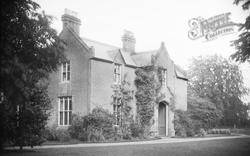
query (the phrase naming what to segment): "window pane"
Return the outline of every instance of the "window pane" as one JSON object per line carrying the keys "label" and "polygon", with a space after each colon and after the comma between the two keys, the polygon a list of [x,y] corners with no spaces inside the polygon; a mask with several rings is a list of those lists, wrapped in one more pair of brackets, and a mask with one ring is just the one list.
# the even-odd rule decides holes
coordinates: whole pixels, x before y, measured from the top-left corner
{"label": "window pane", "polygon": [[63,81],[66,81],[66,72],[63,72]]}
{"label": "window pane", "polygon": [[64,125],[68,125],[68,112],[64,112]]}
{"label": "window pane", "polygon": [[72,98],[70,98],[69,101],[69,110],[72,110]]}
{"label": "window pane", "polygon": [[117,66],[119,67],[119,71],[118,69],[119,75],[121,72],[121,65]]}
{"label": "window pane", "polygon": [[60,106],[59,111],[62,111],[63,109],[63,100],[64,99],[60,98]]}
{"label": "window pane", "polygon": [[67,79],[69,82],[70,78],[70,72],[67,72]]}
{"label": "window pane", "polygon": [[61,113],[58,115],[60,115],[59,120],[60,120],[59,123],[61,125],[63,125],[63,112],[59,112]]}
{"label": "window pane", "polygon": [[69,115],[69,125],[71,125],[72,117],[72,112],[70,110]]}
{"label": "window pane", "polygon": [[70,69],[70,63],[67,63],[67,70],[69,73]]}
{"label": "window pane", "polygon": [[117,80],[119,80],[119,84],[121,84],[121,74],[119,73],[118,77],[119,75],[119,79]]}
{"label": "window pane", "polygon": [[66,63],[63,63],[63,72],[66,72]]}
{"label": "window pane", "polygon": [[65,105],[64,110],[68,110],[68,98],[66,97],[64,101],[64,102]]}
{"label": "window pane", "polygon": [[116,110],[116,104],[114,104],[113,107],[113,111],[115,114]]}

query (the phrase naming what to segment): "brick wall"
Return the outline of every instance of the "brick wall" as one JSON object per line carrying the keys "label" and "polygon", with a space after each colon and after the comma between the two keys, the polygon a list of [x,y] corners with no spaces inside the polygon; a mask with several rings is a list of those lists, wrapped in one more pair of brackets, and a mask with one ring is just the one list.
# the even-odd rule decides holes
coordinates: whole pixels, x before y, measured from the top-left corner
{"label": "brick wall", "polygon": [[52,107],[51,116],[48,125],[58,124],[58,97],[63,96],[72,96],[72,109],[73,113],[79,113],[85,115],[88,113],[88,93],[89,93],[88,89],[89,85],[88,81],[89,81],[88,75],[89,69],[89,59],[90,55],[86,48],[83,47],[71,33],[65,30],[61,34],[61,38],[65,40],[67,44],[67,47],[65,53],[68,60],[70,60],[70,73],[71,79],[70,77],[70,82],[62,83],[60,78],[61,74],[61,66],[58,67],[58,71],[51,74],[50,77],[50,83],[48,88],[48,92],[50,97],[52,101]]}

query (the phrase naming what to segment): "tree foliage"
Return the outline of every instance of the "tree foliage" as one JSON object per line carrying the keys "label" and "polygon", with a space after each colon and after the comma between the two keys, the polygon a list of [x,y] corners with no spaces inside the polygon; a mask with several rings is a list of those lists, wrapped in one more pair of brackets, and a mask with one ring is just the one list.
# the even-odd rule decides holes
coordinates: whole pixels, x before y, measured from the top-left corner
{"label": "tree foliage", "polygon": [[1,8],[1,45],[0,43],[1,49],[1,85],[0,92],[5,101],[1,101],[1,110],[3,113],[0,118],[9,121],[8,126],[5,127],[4,122],[1,121],[2,142],[8,140],[15,144],[20,146],[29,145],[35,145],[35,143],[40,143],[40,141],[31,142],[33,135],[37,140],[41,139],[41,130],[44,128],[48,115],[47,111],[50,107],[49,99],[46,91],[47,81],[50,72],[56,71],[60,62],[66,60],[63,53],[64,46],[63,43],[58,36],[55,30],[50,27],[52,18],[42,13],[37,12],[39,5],[31,0],[14,0],[10,1],[4,0],[0,2]]}
{"label": "tree foliage", "polygon": [[181,110],[175,110],[174,119],[174,123],[175,135],[178,136],[185,137],[190,136],[194,136],[195,134],[195,128],[193,120],[191,119],[189,113],[185,111]]}
{"label": "tree foliage", "polygon": [[215,55],[213,56],[209,56],[203,57],[193,58],[192,63],[189,68],[189,76],[190,78],[189,85],[194,94],[201,98],[209,99],[210,102],[214,103],[218,110],[222,111],[223,115],[221,122],[224,125],[232,126],[232,124],[236,124],[240,118],[246,118],[246,111],[242,108],[244,108],[244,104],[241,99],[247,93],[248,89],[244,86],[242,74],[238,66],[227,60],[219,56]]}
{"label": "tree foliage", "polygon": [[[241,62],[250,61],[249,58],[250,60],[250,16],[249,14],[246,18],[245,23],[240,24],[240,28],[239,29],[241,33],[240,34],[238,39],[234,41],[232,45],[235,46],[236,50],[236,52],[232,55],[230,56],[235,60]],[[250,2],[250,0],[234,0],[234,4],[238,5],[238,4],[242,2],[242,9],[245,10],[249,10]]]}
{"label": "tree foliage", "polygon": [[217,109],[215,104],[211,102],[210,101],[209,99],[201,98],[197,96],[193,96],[189,95],[188,98],[187,102],[188,104],[188,113],[193,121],[195,126],[197,127],[196,129],[202,128],[206,129],[215,127],[219,125],[219,122],[222,117],[222,112],[218,109]]}

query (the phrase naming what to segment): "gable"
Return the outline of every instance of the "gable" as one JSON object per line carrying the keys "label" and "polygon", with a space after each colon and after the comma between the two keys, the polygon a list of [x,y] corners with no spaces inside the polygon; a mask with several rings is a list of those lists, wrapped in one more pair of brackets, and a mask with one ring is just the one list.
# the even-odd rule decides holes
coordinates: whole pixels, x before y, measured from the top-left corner
{"label": "gable", "polygon": [[83,48],[88,51],[91,51],[89,47],[85,44],[77,34],[70,28],[66,26],[59,35],[60,38],[67,42],[67,44],[77,45],[80,47],[78,48]]}
{"label": "gable", "polygon": [[126,64],[124,59],[123,58],[122,54],[121,54],[120,50],[117,50],[117,51],[114,57],[113,62],[115,63],[122,64]]}

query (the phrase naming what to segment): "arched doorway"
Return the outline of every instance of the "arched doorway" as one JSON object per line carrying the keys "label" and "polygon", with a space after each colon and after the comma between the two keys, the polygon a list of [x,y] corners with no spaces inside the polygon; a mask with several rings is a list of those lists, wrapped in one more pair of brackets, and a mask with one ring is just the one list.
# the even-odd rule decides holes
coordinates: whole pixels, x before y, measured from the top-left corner
{"label": "arched doorway", "polygon": [[166,136],[167,134],[167,120],[168,112],[167,107],[168,107],[166,102],[161,102],[159,103],[158,112],[158,131],[160,136]]}

